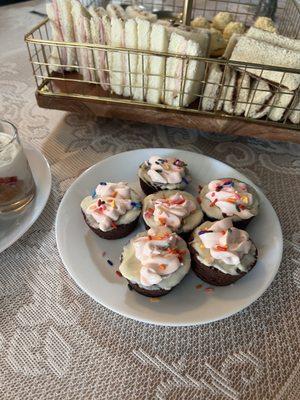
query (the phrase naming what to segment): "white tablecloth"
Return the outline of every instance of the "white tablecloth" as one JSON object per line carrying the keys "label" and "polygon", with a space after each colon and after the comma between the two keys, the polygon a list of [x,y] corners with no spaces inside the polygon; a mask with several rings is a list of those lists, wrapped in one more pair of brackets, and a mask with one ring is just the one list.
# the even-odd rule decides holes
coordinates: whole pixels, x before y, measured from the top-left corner
{"label": "white tablecloth", "polygon": [[[86,117],[79,115],[39,109],[34,98],[34,84],[22,35],[41,18],[28,13],[32,9],[43,9],[40,0],[0,8],[0,116],[15,122],[24,138],[42,150],[50,162],[53,176],[53,189],[48,203],[40,218],[20,240],[0,255],[0,398],[7,400],[90,399],[227,400],[298,400],[300,396],[299,328],[300,252],[300,145],[204,134],[196,131]],[[93,301],[77,287],[65,270],[56,249],[54,223],[57,208],[65,191],[79,174],[88,167],[106,157],[125,150],[155,146],[185,149],[209,155],[226,162],[244,173],[264,190],[279,215],[284,234],[284,252],[283,261],[276,279],[264,295],[247,309],[228,319],[204,326],[189,328],[167,328],[151,326],[129,320],[115,314]]]}

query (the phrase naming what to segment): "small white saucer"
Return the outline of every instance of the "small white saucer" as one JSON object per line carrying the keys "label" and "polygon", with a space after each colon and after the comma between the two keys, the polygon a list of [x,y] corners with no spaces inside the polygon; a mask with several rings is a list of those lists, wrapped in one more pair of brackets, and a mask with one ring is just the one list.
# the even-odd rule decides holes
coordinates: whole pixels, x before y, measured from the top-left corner
{"label": "small white saucer", "polygon": [[22,212],[16,215],[11,214],[11,215],[0,216],[0,253],[6,249],[19,239],[33,224],[41,214],[48,200],[51,189],[51,174],[50,167],[47,160],[41,152],[29,144],[25,144],[24,149],[29,162],[36,185],[36,194],[35,198],[29,206]]}

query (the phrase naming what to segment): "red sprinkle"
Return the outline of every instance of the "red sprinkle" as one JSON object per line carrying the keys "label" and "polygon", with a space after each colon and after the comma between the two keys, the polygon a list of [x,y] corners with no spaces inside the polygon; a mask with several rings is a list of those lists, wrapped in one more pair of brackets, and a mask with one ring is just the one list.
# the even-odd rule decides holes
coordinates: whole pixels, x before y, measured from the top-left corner
{"label": "red sprinkle", "polygon": [[223,246],[217,245],[215,248],[216,251],[227,251],[227,246]]}
{"label": "red sprinkle", "polygon": [[214,288],[208,287],[206,289],[205,287],[205,292],[208,294],[212,293],[214,290]]}
{"label": "red sprinkle", "polygon": [[18,180],[16,176],[12,176],[14,177],[10,177],[0,178],[0,184],[5,184],[16,183]]}
{"label": "red sprinkle", "polygon": [[215,205],[217,201],[217,199],[216,199],[212,201],[210,205],[210,207],[216,206]]}
{"label": "red sprinkle", "polygon": [[117,224],[113,221],[112,220],[111,225],[115,230],[117,228]]}
{"label": "red sprinkle", "polygon": [[118,277],[122,277],[122,273],[121,275],[120,271],[117,271],[115,272]]}

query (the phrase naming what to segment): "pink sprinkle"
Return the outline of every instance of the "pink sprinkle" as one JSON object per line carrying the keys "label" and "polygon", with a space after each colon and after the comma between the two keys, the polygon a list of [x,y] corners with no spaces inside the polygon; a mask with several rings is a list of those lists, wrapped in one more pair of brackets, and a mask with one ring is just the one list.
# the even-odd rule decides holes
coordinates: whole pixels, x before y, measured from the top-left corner
{"label": "pink sprinkle", "polygon": [[214,288],[208,287],[209,288],[205,288],[205,292],[208,294],[212,293],[214,290]]}
{"label": "pink sprinkle", "polygon": [[104,250],[102,253],[102,257],[105,257],[106,253]]}

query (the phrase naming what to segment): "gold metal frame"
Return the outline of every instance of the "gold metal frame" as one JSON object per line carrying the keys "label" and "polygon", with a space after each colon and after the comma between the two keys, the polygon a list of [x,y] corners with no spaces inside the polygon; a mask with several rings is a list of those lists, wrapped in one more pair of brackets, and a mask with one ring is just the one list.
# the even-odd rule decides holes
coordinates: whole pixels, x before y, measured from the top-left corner
{"label": "gold metal frame", "polygon": [[[288,119],[289,114],[294,110],[298,101],[299,90],[280,121],[271,121],[268,117],[270,111],[275,107],[273,103],[277,92],[289,94],[281,84],[285,73],[300,74],[300,70],[249,63],[243,63],[217,59],[191,56],[184,56],[176,54],[121,48],[95,44],[68,42],[59,42],[50,39],[50,28],[48,19],[44,19],[25,35],[25,39],[37,87],[37,92],[44,96],[54,96],[95,100],[103,102],[141,105],[145,107],[151,107],[184,111],[186,113],[196,113],[215,117],[230,118],[300,130],[300,126],[290,123]],[[272,86],[273,96],[270,105],[270,109],[265,119],[259,119],[226,113],[217,109],[218,102],[226,100],[222,97],[224,89],[231,86],[224,81],[224,74],[218,90],[218,96],[211,111],[201,110],[203,98],[211,98],[204,95],[204,89],[207,82],[207,71],[213,63],[220,65],[223,69],[234,68],[242,74],[249,73],[251,77],[251,68],[260,70],[260,76],[255,76],[255,80],[260,80],[264,71],[269,70],[283,72],[281,82],[276,86]],[[207,0],[194,1],[193,16],[199,12],[203,15],[212,11],[237,9],[236,18],[247,22],[250,18],[254,18],[254,12],[249,7],[253,7],[253,3],[245,4],[240,0],[232,1],[220,0],[213,2],[209,0],[209,4],[215,3],[215,7],[207,5]],[[157,57],[164,62],[163,87],[161,98],[161,104],[153,104],[145,102],[145,93],[150,89],[147,85],[150,74],[144,71],[149,61],[149,57]],[[295,0],[287,0],[283,6],[278,8],[278,24],[280,32],[293,37],[299,37],[300,29],[300,9]],[[107,66],[100,71],[110,74],[121,75],[128,79],[127,84],[120,83],[122,93],[125,86],[130,88],[130,98],[115,96],[112,83],[109,91],[102,91],[99,70],[96,66],[94,55],[98,52],[102,52],[105,56]],[[175,58],[181,61],[181,71],[179,77],[167,76],[167,58]],[[179,105],[164,104],[170,90],[167,83],[173,81],[174,85],[180,86],[178,93],[179,99]],[[74,49],[77,56],[77,65],[69,65],[62,62],[61,51],[68,48]],[[192,61],[205,70],[202,78],[198,81],[187,76],[188,67]],[[127,63],[126,69],[121,71],[112,69],[109,60],[116,54],[120,54]],[[94,61],[92,66],[80,65],[78,55],[79,51],[86,51]],[[200,89],[197,93],[191,93],[185,90],[187,83],[198,82]],[[132,56],[136,57],[141,63],[142,71],[132,71],[131,62]],[[170,4],[170,9],[178,9],[177,0],[164,2],[164,9]],[[194,99],[191,106],[187,107],[184,101],[186,95],[193,95]],[[135,100],[133,94],[137,90],[143,94],[143,100]],[[49,59],[54,52],[59,56],[56,64]],[[259,106],[260,104],[247,100],[246,107]],[[88,75],[93,79],[83,80],[82,73],[88,70]],[[145,4],[154,8],[158,1],[152,2],[144,1]],[[291,24],[290,15],[292,16],[295,25]],[[78,71],[67,73],[66,69]],[[133,83],[138,79],[142,84]],[[258,93],[265,90],[257,89]]]}

